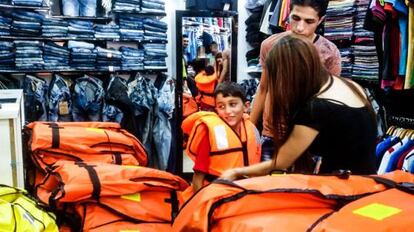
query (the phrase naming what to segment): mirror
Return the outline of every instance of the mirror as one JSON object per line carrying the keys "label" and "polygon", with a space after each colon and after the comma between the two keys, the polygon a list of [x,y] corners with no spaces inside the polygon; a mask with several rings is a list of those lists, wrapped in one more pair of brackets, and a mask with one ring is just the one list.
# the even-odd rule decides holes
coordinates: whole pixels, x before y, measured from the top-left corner
{"label": "mirror", "polygon": [[[232,81],[236,82],[237,58],[237,13],[230,11],[215,12],[205,11],[176,11],[176,37],[177,49],[176,64],[177,76],[175,97],[176,111],[175,117],[176,145],[176,158],[175,173],[189,180],[192,176],[193,162],[184,154],[183,143],[183,135],[181,129],[181,124],[183,117],[183,95],[196,97],[199,91],[195,85],[194,79],[201,71],[214,70],[214,74],[218,82],[227,81]],[[214,111],[214,108],[209,109]],[[202,110],[206,110],[201,107]]]}

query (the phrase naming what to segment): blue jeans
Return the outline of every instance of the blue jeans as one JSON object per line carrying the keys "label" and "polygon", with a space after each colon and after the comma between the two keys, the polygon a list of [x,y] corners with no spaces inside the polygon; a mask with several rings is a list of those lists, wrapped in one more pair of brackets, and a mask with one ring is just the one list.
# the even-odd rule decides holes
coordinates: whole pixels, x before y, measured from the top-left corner
{"label": "blue jeans", "polygon": [[47,121],[46,96],[47,98],[47,85],[46,81],[31,75],[27,75],[24,79],[22,88],[24,92],[25,102],[25,116],[27,122],[38,121]]}
{"label": "blue jeans", "polygon": [[63,0],[63,14],[69,16],[96,16],[97,1],[95,0]]}
{"label": "blue jeans", "polygon": [[261,139],[262,147],[262,152],[261,161],[263,161],[272,160],[274,151],[275,151],[275,145],[273,139],[270,137],[264,136],[263,135]]}
{"label": "blue jeans", "polygon": [[102,86],[102,81],[94,77],[87,76],[76,79],[74,91],[72,98],[73,104],[72,110],[72,114],[74,121],[100,121],[103,104],[104,94],[104,90]]}
{"label": "blue jeans", "polygon": [[63,78],[59,75],[55,75],[52,80],[50,84],[49,93],[49,121],[71,121],[71,114],[72,102],[71,95],[69,87]]}

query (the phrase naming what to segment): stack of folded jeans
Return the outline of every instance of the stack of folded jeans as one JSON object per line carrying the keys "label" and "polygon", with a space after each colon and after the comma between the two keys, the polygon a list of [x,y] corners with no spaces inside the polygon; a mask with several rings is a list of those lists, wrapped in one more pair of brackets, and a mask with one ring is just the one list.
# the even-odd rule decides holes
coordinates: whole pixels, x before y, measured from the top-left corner
{"label": "stack of folded jeans", "polygon": [[32,12],[19,10],[12,13],[12,16],[13,20],[11,29],[12,35],[19,36],[39,36],[41,35],[42,23],[44,16],[36,12]]}
{"label": "stack of folded jeans", "polygon": [[14,56],[13,49],[14,45],[13,42],[5,41],[0,41],[0,69],[3,70],[9,70],[14,68]]}
{"label": "stack of folded jeans", "polygon": [[165,58],[168,56],[166,50],[166,44],[151,43],[147,43],[143,45],[144,47],[145,55],[144,64],[144,68],[145,70],[158,69],[165,69],[167,68]]}
{"label": "stack of folded jeans", "polygon": [[88,39],[93,39],[94,37],[94,35],[93,22],[88,20],[70,20],[69,23],[68,37]]}
{"label": "stack of folded jeans", "polygon": [[12,0],[12,3],[13,5],[26,6],[41,7],[43,4],[43,0]]}
{"label": "stack of folded jeans", "polygon": [[140,1],[142,0],[115,0],[115,2],[113,6],[113,10],[120,11],[127,11],[138,12],[141,10],[140,5]]}
{"label": "stack of folded jeans", "polygon": [[142,0],[141,3],[141,11],[143,12],[160,13],[165,13],[165,4],[164,0]]}
{"label": "stack of folded jeans", "polygon": [[29,70],[42,70],[43,68],[44,61],[43,60],[43,43],[39,41],[25,41],[17,40],[13,43],[15,43],[15,64],[17,69]]}
{"label": "stack of folded jeans", "polygon": [[56,70],[63,70],[70,69],[69,62],[70,53],[68,48],[64,46],[60,46],[53,42],[48,42],[44,45],[43,49],[43,53],[44,65],[45,69]]}
{"label": "stack of folded jeans", "polygon": [[71,58],[70,63],[71,67],[76,69],[83,70],[90,70],[95,69],[95,64],[97,55],[95,49],[86,48],[78,47],[73,47],[75,48],[71,48]]}
{"label": "stack of folded jeans", "polygon": [[167,29],[167,25],[166,23],[156,19],[152,18],[145,18],[144,21],[144,30],[145,28],[144,39],[147,40],[162,40],[167,41],[167,33],[166,35]]}
{"label": "stack of folded jeans", "polygon": [[144,70],[144,58],[145,54],[144,50],[122,46],[120,49],[122,53],[122,70]]}
{"label": "stack of folded jeans", "polygon": [[72,115],[71,109],[72,105],[72,101],[71,96],[70,87],[68,83],[62,76],[55,74],[51,81],[49,91],[49,100],[48,104],[49,108],[48,116],[49,121],[71,121]]}
{"label": "stack of folded jeans", "polygon": [[6,36],[10,35],[10,24],[12,23],[12,19],[6,16],[2,15],[0,15],[0,36]]}
{"label": "stack of folded jeans", "polygon": [[72,115],[74,121],[100,121],[103,104],[104,96],[104,90],[102,86],[103,85],[102,81],[97,78],[90,76],[83,76],[85,77],[77,78],[72,97]]}
{"label": "stack of folded jeans", "polygon": [[112,49],[105,49],[97,46],[96,50],[97,56],[97,61],[96,59],[97,65],[97,69],[101,71],[112,71],[110,72],[116,71],[120,71],[121,69],[122,52]]}
{"label": "stack of folded jeans", "polygon": [[122,39],[129,40],[143,40],[144,38],[144,26],[142,17],[131,14],[121,14],[119,16],[120,34]]}
{"label": "stack of folded jeans", "polygon": [[114,24],[109,24],[105,25],[99,24],[100,25],[95,25],[95,38],[100,39],[118,39],[120,38],[119,31],[119,26]]}
{"label": "stack of folded jeans", "polygon": [[56,19],[49,18],[45,18],[43,21],[42,30],[42,36],[47,37],[67,37],[68,33],[68,25],[67,21]]}
{"label": "stack of folded jeans", "polygon": [[37,77],[31,75],[27,75],[23,80],[22,87],[24,93],[25,115],[26,122],[41,121],[47,121],[47,93],[48,87],[46,81]]}

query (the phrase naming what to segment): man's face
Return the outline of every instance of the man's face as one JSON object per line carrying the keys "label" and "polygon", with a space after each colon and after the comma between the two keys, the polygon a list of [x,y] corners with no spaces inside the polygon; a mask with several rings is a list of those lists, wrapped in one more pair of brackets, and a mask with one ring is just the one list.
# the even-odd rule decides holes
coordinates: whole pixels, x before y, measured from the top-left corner
{"label": "man's face", "polygon": [[184,49],[188,47],[189,43],[189,38],[183,38],[182,43],[182,45]]}
{"label": "man's face", "polygon": [[323,20],[324,17],[320,18],[319,19],[318,13],[316,10],[309,6],[302,6],[294,5],[292,11],[291,9],[290,18],[290,22],[291,30],[293,33],[307,37],[309,39],[313,39],[314,34],[318,26]]}
{"label": "man's face", "polygon": [[235,97],[231,96],[224,97],[220,92],[216,97],[216,110],[217,114],[235,130],[237,131],[240,126],[243,116],[244,111],[245,113],[246,107],[245,105],[239,97]]}

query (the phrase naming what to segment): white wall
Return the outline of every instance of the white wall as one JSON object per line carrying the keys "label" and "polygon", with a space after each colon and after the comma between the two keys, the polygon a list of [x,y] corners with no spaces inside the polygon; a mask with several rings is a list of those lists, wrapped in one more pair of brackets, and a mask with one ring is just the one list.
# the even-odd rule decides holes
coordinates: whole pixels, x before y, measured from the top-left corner
{"label": "white wall", "polygon": [[246,31],[247,25],[246,27],[245,21],[249,16],[250,13],[248,11],[244,6],[245,6],[246,0],[239,0],[238,3],[238,39],[237,46],[238,50],[237,51],[237,82],[239,82],[245,79],[247,79],[251,78],[249,74],[247,72],[247,62],[245,56],[246,52],[253,48],[246,42]]}
{"label": "white wall", "polygon": [[174,77],[175,79],[176,69],[176,37],[175,39],[176,33],[176,23],[175,14],[176,10],[185,10],[185,0],[166,0],[165,3],[165,7],[167,16],[162,19],[162,21],[166,22],[168,24],[167,39],[168,39],[167,50],[168,57],[167,58],[168,75]]}

